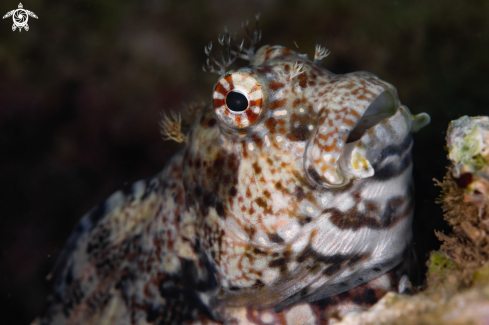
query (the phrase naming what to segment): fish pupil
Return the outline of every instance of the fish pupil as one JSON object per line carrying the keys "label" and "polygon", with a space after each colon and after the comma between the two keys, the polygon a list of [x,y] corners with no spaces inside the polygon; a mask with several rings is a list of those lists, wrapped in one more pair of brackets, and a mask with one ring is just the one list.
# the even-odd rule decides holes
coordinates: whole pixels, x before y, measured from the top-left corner
{"label": "fish pupil", "polygon": [[246,97],[246,96],[239,92],[233,91],[232,91],[227,94],[226,99],[226,104],[228,108],[232,111],[236,112],[240,112],[245,111],[248,107],[248,101]]}

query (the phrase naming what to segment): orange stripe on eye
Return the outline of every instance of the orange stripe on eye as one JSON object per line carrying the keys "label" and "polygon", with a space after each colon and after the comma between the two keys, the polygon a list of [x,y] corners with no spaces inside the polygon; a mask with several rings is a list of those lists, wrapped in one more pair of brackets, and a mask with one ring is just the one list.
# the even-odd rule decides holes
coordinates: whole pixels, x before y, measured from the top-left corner
{"label": "orange stripe on eye", "polygon": [[224,95],[225,97],[228,92],[224,87],[222,84],[218,83],[215,88],[215,92],[216,91]]}
{"label": "orange stripe on eye", "polygon": [[230,86],[234,86],[233,85],[232,75],[228,75],[223,78],[228,82]]}
{"label": "orange stripe on eye", "polygon": [[249,105],[250,107],[255,106],[259,106],[261,109],[262,105],[262,99],[260,98],[261,99],[254,100],[250,100],[250,104]]}
{"label": "orange stripe on eye", "polygon": [[252,124],[256,121],[257,117],[258,119],[258,114],[256,114],[250,109],[248,109],[244,112],[246,112],[248,119],[251,125]]}
{"label": "orange stripe on eye", "polygon": [[250,93],[252,93],[257,90],[260,90],[260,87],[257,85],[255,85],[251,88]]}
{"label": "orange stripe on eye", "polygon": [[225,100],[221,99],[213,99],[213,105],[214,109],[216,109],[224,105],[225,105]]}

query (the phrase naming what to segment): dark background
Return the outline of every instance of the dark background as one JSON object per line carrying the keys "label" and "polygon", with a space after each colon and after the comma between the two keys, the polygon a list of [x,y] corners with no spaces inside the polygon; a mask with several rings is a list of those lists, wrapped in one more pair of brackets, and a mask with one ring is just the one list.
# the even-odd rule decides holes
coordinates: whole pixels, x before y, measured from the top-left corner
{"label": "dark background", "polygon": [[[159,111],[182,108],[182,103],[209,99],[217,75],[201,72],[205,61],[204,46],[209,40],[215,40],[224,27],[241,32],[241,20],[253,19],[255,13],[261,12],[262,44],[279,44],[294,48],[294,40],[299,46],[299,51],[313,57],[315,41],[320,38],[332,52],[322,65],[336,74],[362,70],[372,72],[397,87],[401,99],[414,113],[427,112],[432,116],[432,124],[415,135],[414,172],[416,185],[415,246],[422,265],[429,251],[439,247],[433,229],[446,229],[440,207],[434,203],[440,191],[433,184],[432,178],[441,179],[446,171],[446,153],[443,149],[447,122],[463,115],[488,115],[489,37],[489,1],[412,0],[408,1],[173,1],[139,1],[131,3],[114,0],[23,1],[24,8],[33,11],[40,19],[29,18],[29,32],[11,32],[12,18],[0,20],[0,311],[2,323],[10,319],[9,324],[27,324],[42,309],[49,284],[44,280],[77,220],[93,206],[124,185],[159,172],[167,159],[181,147],[173,142],[162,142],[158,127]],[[0,3],[0,15],[16,8],[19,1],[5,0]]]}

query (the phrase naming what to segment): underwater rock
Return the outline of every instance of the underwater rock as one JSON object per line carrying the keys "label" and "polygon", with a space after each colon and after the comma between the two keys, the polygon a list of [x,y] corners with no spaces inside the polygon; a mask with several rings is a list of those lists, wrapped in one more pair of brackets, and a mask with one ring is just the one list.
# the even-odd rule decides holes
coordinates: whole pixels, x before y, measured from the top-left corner
{"label": "underwater rock", "polygon": [[443,183],[438,183],[442,188],[442,198],[440,202],[443,206],[445,220],[453,227],[453,235],[448,236],[440,232],[435,232],[437,236],[443,243],[440,249],[444,253],[458,264],[463,266],[463,280],[469,285],[471,275],[475,270],[489,261],[489,214],[489,117],[472,117],[464,116],[459,119],[451,122],[447,132],[447,145],[452,165],[444,179]]}

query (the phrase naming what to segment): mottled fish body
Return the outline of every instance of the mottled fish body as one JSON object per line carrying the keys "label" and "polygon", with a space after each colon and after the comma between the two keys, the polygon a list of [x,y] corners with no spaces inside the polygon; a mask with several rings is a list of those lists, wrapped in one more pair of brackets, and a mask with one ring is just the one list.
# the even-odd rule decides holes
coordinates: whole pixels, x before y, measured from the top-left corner
{"label": "mottled fish body", "polygon": [[397,290],[412,240],[413,188],[411,173],[412,133],[429,122],[427,114],[414,115],[400,103],[394,86],[367,72],[336,75],[318,66],[326,51],[318,46],[315,61],[282,46],[264,46],[256,52],[247,50],[250,66],[222,73],[212,92],[212,102],[203,108],[188,134],[178,137],[187,144],[155,177],[134,184],[116,193],[85,216],[76,228],[58,262],[54,274],[54,292],[38,324],[319,324],[327,324],[330,311],[335,309],[341,314],[370,306],[390,290]]}

